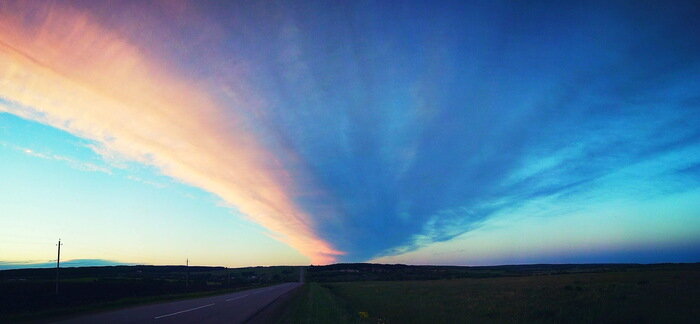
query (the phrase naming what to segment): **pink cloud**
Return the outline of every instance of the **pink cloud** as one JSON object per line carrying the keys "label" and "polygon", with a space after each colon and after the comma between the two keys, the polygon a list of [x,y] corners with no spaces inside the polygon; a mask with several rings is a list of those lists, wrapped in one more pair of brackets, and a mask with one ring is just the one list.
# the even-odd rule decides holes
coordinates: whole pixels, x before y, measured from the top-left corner
{"label": "pink cloud", "polygon": [[249,111],[257,107],[225,107],[202,86],[146,53],[129,38],[102,25],[89,13],[65,6],[23,2],[6,3],[0,6],[0,97],[14,104],[0,106],[0,110],[44,123],[97,142],[101,153],[108,157],[115,156],[155,166],[167,175],[215,194],[236,207],[254,221],[269,229],[274,237],[288,244],[310,258],[312,263],[330,263],[341,253],[316,235],[312,218],[294,202],[295,185],[280,161],[245,129],[244,121],[234,111]]}

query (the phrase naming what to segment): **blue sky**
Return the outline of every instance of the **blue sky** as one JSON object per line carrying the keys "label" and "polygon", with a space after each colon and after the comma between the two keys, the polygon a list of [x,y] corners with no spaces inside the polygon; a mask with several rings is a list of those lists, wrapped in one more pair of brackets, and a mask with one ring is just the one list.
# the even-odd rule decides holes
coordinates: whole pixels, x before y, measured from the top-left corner
{"label": "blue sky", "polygon": [[[43,27],[67,31],[32,40],[42,29],[11,21],[1,49],[10,63],[0,67],[0,81],[13,87],[0,93],[1,191],[3,248],[0,261],[41,260],[58,236],[101,251],[78,250],[74,258],[164,264],[201,254],[202,264],[242,265],[323,263],[343,261],[462,264],[613,262],[700,262],[700,45],[694,38],[700,7],[694,2],[607,2],[576,4],[548,1],[518,4],[499,2],[316,3],[302,1],[293,4],[186,2],[181,6],[127,3],[119,10],[107,10],[101,3],[62,3],[45,11],[66,19],[55,21],[33,14]],[[70,23],[77,15],[90,22],[76,27]],[[71,43],[73,50],[40,51]],[[79,65],[86,57],[96,65]],[[32,64],[42,62],[52,73]]]}
{"label": "blue sky", "polygon": [[[62,252],[64,260],[91,258],[125,263],[158,264],[181,264],[189,257],[194,264],[239,266],[250,265],[296,264],[305,258],[292,249],[268,237],[263,228],[242,218],[234,208],[228,208],[217,198],[208,193],[163,176],[153,169],[124,161],[107,160],[90,149],[91,143],[54,128],[2,113],[0,117],[0,153],[4,165],[0,169],[3,215],[0,219],[2,261],[10,263],[55,261],[55,245],[60,237],[64,245]],[[103,265],[86,260],[90,264]]]}

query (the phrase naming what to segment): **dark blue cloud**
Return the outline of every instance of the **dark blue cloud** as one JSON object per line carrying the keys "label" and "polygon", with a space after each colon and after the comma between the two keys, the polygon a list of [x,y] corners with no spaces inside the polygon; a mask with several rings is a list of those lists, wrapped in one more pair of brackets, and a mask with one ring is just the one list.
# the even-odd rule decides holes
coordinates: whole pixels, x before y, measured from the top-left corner
{"label": "dark blue cloud", "polygon": [[249,63],[247,75],[267,100],[265,112],[252,118],[271,145],[297,154],[285,163],[299,171],[296,182],[304,184],[297,200],[315,217],[320,235],[347,253],[345,259],[353,261],[414,249],[426,242],[447,240],[476,227],[494,213],[540,198],[574,194],[595,187],[599,180],[628,167],[675,153],[674,161],[689,160],[687,168],[676,171],[694,178],[700,157],[682,153],[700,146],[700,45],[695,38],[700,12],[697,2],[625,2],[573,3],[557,1],[523,2],[472,1],[467,3],[367,2],[328,5],[306,2],[290,5],[260,4],[240,10],[217,8],[240,17],[237,27],[244,26],[247,34],[232,36],[231,47]]}

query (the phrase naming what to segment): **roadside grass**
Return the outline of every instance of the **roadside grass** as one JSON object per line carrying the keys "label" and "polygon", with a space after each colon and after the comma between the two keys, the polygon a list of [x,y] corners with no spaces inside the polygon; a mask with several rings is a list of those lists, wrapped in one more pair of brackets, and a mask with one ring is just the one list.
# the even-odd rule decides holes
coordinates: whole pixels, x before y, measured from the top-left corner
{"label": "roadside grass", "polygon": [[362,323],[358,315],[353,314],[347,303],[334,294],[326,287],[317,283],[306,283],[301,290],[290,303],[286,310],[281,317],[278,323],[291,324],[336,323]]}
{"label": "roadside grass", "polygon": [[57,307],[38,311],[0,316],[0,322],[36,322],[55,321],[92,313],[121,309],[127,307],[141,306],[158,303],[219,295],[231,293],[239,291],[264,287],[275,284],[258,284],[255,285],[210,291],[205,291],[185,293],[125,298],[117,300],[73,307]]}
{"label": "roadside grass", "polygon": [[[291,312],[281,323],[455,323],[484,322],[509,323],[633,323],[694,323],[700,316],[700,271],[696,269],[669,271],[630,271],[510,277],[417,281],[374,281],[310,284],[290,308]],[[367,319],[359,320],[360,311],[366,314]]]}

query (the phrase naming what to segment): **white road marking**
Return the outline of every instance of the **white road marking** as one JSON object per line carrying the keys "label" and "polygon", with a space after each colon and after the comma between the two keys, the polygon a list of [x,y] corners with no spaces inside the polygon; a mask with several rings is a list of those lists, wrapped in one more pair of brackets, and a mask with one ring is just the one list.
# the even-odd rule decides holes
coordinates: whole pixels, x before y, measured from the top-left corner
{"label": "white road marking", "polygon": [[158,319],[175,315],[187,312],[192,311],[203,308],[208,307],[215,305],[213,302],[212,304],[210,304],[194,308],[181,311],[169,314],[158,316],[153,319]]}
{"label": "white road marking", "polygon": [[235,300],[243,298],[249,296],[249,294],[247,294],[242,296],[226,299],[226,302]]}
{"label": "white road marking", "polygon": [[262,293],[263,292],[275,289],[275,288],[279,288],[277,287],[270,287],[268,288],[264,288],[257,291],[252,292],[252,294]]}

